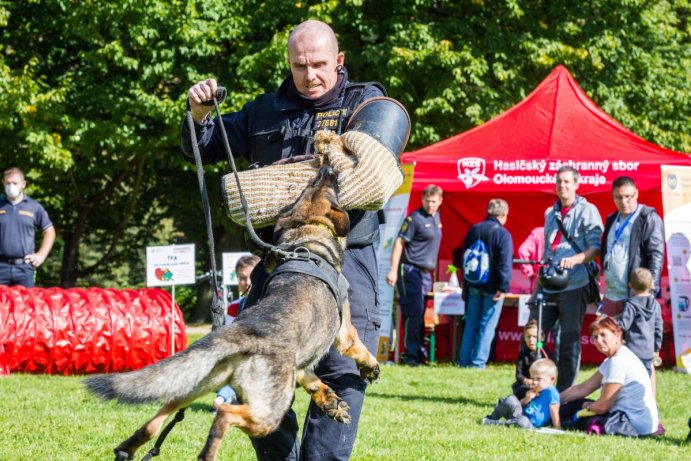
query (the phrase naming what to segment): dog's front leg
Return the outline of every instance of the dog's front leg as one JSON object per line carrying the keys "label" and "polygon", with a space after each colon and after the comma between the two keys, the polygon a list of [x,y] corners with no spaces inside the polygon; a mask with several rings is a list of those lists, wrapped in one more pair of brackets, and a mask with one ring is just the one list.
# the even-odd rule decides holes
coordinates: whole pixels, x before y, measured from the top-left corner
{"label": "dog's front leg", "polygon": [[337,395],[334,390],[321,381],[312,371],[304,370],[298,370],[296,380],[310,395],[315,404],[331,418],[342,423],[349,424],[351,421],[351,417],[348,412],[349,408],[348,404]]}
{"label": "dog's front leg", "polygon": [[181,407],[175,402],[170,402],[160,409],[154,417],[137,430],[134,434],[124,441],[113,450],[115,454],[115,461],[124,461],[134,459],[134,455],[138,448],[156,436],[167,417]]}
{"label": "dog's front leg", "polygon": [[335,347],[341,355],[354,359],[361,375],[362,379],[372,382],[378,379],[380,372],[380,367],[376,357],[374,357],[362,342],[359,337],[357,331],[350,321],[350,316],[349,303],[344,303],[342,315],[342,321],[337,338],[334,343]]}

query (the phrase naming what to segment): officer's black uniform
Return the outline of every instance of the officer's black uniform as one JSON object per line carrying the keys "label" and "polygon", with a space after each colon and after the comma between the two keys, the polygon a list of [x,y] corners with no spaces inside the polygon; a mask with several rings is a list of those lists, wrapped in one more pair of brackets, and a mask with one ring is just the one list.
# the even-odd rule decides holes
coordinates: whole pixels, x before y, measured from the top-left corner
{"label": "officer's black uniform", "polygon": [[[276,93],[264,94],[244,106],[241,111],[221,116],[233,152],[247,158],[250,162],[268,165],[278,160],[298,155],[313,153],[313,138],[316,130],[328,128],[341,133],[354,109],[364,100],[386,95],[382,86],[375,83],[347,83],[347,72],[343,68],[339,73],[340,92],[331,101],[310,109],[293,101],[288,95],[292,77],[287,78]],[[297,418],[291,409],[277,431],[264,438],[252,440],[259,460],[299,459],[305,460],[328,459],[349,459],[357,430],[366,384],[361,378],[353,360],[342,356],[333,347],[316,369],[317,375],[349,404],[352,423],[347,425],[332,420],[311,402],[303,429],[302,446],[297,439]],[[377,283],[377,264],[373,243],[379,239],[377,212],[350,211],[351,227],[342,271],[350,285],[349,296],[352,321],[362,341],[372,353],[376,353],[380,325]],[[217,119],[197,126],[200,152],[205,163],[218,162],[227,159]],[[252,273],[252,287],[248,307],[255,303],[267,274],[260,263]],[[187,124],[182,125],[182,149],[187,159],[194,161]],[[262,237],[266,242],[272,239],[264,232]]]}
{"label": "officer's black uniform", "polygon": [[424,328],[425,296],[432,288],[432,279],[431,274],[436,266],[441,237],[441,225],[439,212],[432,216],[421,207],[409,215],[404,222],[398,235],[406,242],[401,259],[397,287],[405,331],[404,343],[405,351],[403,358],[404,363],[411,365],[423,364],[425,358],[423,348]]}
{"label": "officer's black uniform", "polygon": [[35,252],[35,229],[43,231],[53,226],[44,208],[37,202],[24,194],[23,200],[16,205],[11,204],[4,196],[0,198],[0,285],[34,287],[34,265],[24,262],[24,257]]}

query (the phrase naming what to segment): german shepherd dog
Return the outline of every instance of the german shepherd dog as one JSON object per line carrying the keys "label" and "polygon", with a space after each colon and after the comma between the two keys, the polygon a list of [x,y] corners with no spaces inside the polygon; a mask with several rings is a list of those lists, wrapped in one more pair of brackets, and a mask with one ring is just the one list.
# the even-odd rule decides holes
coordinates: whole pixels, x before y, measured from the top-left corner
{"label": "german shepherd dog", "polygon": [[[173,356],[137,371],[90,377],[84,381],[89,391],[106,400],[115,399],[122,403],[164,402],[163,406],[155,416],[114,449],[117,461],[132,459],[138,448],[155,436],[168,416],[202,396],[228,384],[236,390],[241,404],[220,406],[199,460],[214,460],[224,435],[229,428],[235,426],[252,437],[262,437],[275,430],[290,407],[293,399],[296,381],[309,393],[314,403],[333,419],[343,423],[350,423],[349,406],[311,371],[333,344],[340,353],[355,360],[363,380],[376,381],[380,372],[377,360],[364,346],[351,322],[348,301],[344,300],[341,313],[336,298],[326,282],[314,276],[292,272],[283,272],[275,275],[267,285],[264,294],[257,304],[242,311],[231,325],[220,327]],[[338,204],[336,175],[330,167],[323,166],[314,182],[306,188],[294,205],[280,217],[276,226],[279,248],[289,252],[306,250],[324,259],[340,273],[349,225],[348,215]]]}

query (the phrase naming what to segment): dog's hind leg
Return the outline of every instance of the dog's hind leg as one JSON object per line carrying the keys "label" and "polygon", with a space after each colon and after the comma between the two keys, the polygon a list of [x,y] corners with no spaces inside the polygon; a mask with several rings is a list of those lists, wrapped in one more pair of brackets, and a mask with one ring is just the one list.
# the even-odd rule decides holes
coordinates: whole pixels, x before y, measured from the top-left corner
{"label": "dog's hind leg", "polygon": [[306,370],[299,370],[296,377],[296,381],[310,394],[311,398],[318,407],[331,418],[339,422],[350,425],[351,417],[348,412],[349,408],[348,404],[336,394],[334,390],[320,380],[312,371]]}
{"label": "dog's hind leg", "polygon": [[137,449],[157,435],[162,425],[169,415],[173,413],[182,406],[175,402],[170,402],[161,408],[154,417],[137,430],[134,434],[124,441],[113,450],[116,456],[114,461],[121,461],[132,460]]}
{"label": "dog's hind leg", "polygon": [[237,427],[252,436],[256,437],[260,437],[269,433],[278,425],[279,417],[275,423],[269,424],[258,422],[253,417],[249,405],[243,404],[223,404],[218,408],[216,417],[211,428],[205,445],[198,457],[198,461],[214,461],[220,448],[223,439],[227,431],[232,427]]}
{"label": "dog's hind leg", "polygon": [[380,367],[378,361],[370,352],[362,342],[359,337],[357,331],[350,321],[349,305],[346,303],[343,308],[342,323],[337,338],[334,343],[335,347],[341,355],[354,359],[361,375],[362,379],[372,382],[378,379],[380,372]]}
{"label": "dog's hind leg", "polygon": [[255,356],[249,362],[248,366],[242,370],[242,381],[233,385],[239,385],[243,404],[224,404],[219,407],[204,447],[198,458],[199,461],[211,461],[215,460],[223,438],[230,427],[236,427],[252,437],[263,437],[274,431],[278,427],[289,408],[293,399],[295,390],[295,374],[289,361],[282,357],[271,360]]}

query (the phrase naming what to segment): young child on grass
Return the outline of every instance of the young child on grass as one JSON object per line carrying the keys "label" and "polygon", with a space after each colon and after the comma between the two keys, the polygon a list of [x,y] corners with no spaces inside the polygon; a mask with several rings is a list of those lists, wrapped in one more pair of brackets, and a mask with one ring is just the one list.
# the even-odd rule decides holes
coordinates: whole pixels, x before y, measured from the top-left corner
{"label": "young child on grass", "polygon": [[[552,355],[543,349],[537,351],[538,335],[538,322],[534,319],[528,322],[524,327],[522,347],[519,348],[519,355],[515,364],[515,374],[516,380],[512,385],[512,389],[514,394],[519,400],[524,398],[528,390],[534,387],[536,383],[530,378],[530,367],[538,358],[538,352],[541,358],[548,358],[553,359]],[[539,340],[544,340],[544,334],[541,334]]]}
{"label": "young child on grass", "polygon": [[652,292],[653,278],[651,272],[644,268],[636,268],[631,275],[629,285],[634,295],[624,301],[623,310],[619,316],[615,317],[624,332],[624,338],[626,345],[642,362],[651,377],[653,393],[655,395],[656,387],[654,369],[652,364],[653,360],[660,352],[662,340],[662,323],[661,308]]}
{"label": "young child on grass", "polygon": [[551,424],[556,428],[560,428],[559,409],[560,402],[559,393],[555,387],[557,368],[553,361],[545,358],[536,360],[530,367],[530,374],[534,387],[527,392],[524,398],[520,400],[513,394],[499,400],[493,412],[481,421],[486,425],[499,425],[516,426],[526,429],[538,428]]}

